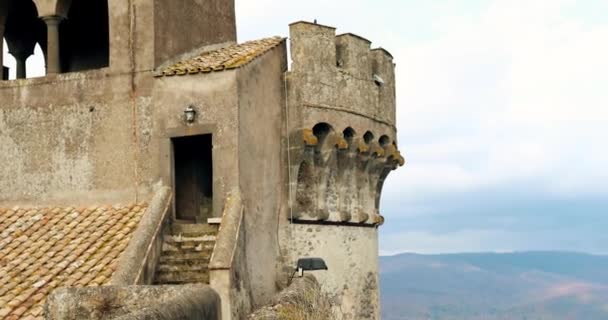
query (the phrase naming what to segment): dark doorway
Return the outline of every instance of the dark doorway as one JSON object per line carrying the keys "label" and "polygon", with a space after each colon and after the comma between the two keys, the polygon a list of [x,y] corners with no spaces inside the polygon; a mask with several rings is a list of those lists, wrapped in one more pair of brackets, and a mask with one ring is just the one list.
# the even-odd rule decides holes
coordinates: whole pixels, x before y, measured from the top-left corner
{"label": "dark doorway", "polygon": [[174,160],[176,215],[176,219],[180,220],[184,220],[196,223],[206,223],[208,218],[213,217],[213,176],[212,153],[212,134],[208,134],[186,137],[181,137],[172,139],[174,151]]}

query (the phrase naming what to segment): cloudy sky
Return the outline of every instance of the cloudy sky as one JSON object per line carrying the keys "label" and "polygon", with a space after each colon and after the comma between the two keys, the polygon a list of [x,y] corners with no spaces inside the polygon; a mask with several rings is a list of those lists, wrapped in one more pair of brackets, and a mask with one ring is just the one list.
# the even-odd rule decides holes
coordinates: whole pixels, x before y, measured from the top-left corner
{"label": "cloudy sky", "polygon": [[433,253],[479,251],[564,250],[608,254],[608,0],[315,0],[299,1],[277,0],[236,0],[240,41],[275,35],[287,36],[290,21],[317,19],[320,23],[337,27],[339,32],[354,32],[393,52],[397,64],[399,148],[407,155],[408,165],[389,176],[380,208],[388,223],[381,227],[381,254],[405,252]]}

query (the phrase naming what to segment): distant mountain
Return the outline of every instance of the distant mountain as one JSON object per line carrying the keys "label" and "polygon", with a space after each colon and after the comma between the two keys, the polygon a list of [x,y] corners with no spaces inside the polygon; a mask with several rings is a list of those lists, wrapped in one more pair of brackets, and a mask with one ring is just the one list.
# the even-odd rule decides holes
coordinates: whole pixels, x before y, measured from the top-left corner
{"label": "distant mountain", "polygon": [[608,320],[608,257],[566,252],[525,252],[504,254],[488,253],[426,255],[405,254],[380,258],[381,297],[383,320]]}

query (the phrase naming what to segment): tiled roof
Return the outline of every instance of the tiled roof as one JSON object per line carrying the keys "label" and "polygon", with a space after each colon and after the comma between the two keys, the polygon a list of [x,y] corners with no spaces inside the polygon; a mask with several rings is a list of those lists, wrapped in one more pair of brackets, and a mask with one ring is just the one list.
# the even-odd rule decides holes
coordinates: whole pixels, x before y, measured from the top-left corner
{"label": "tiled roof", "polygon": [[43,319],[42,311],[46,297],[53,289],[61,287],[86,287],[103,285],[108,283],[116,267],[119,256],[125,249],[146,208],[146,204],[116,207],[68,208],[26,208],[0,209],[0,320],[25,319]]}
{"label": "tiled roof", "polygon": [[185,60],[163,69],[156,74],[160,77],[167,76],[206,73],[238,68],[247,64],[283,42],[286,39],[279,37],[273,37],[264,39],[246,42],[241,44],[236,44],[213,51],[204,52],[196,57]]}

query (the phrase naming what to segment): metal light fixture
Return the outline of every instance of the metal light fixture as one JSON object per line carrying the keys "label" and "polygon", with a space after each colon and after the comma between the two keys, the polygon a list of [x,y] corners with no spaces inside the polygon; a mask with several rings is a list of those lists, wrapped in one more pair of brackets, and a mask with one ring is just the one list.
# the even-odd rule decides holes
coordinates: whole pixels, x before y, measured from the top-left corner
{"label": "metal light fixture", "polygon": [[184,120],[188,123],[192,123],[195,121],[196,115],[196,111],[192,106],[188,106],[184,111]]}
{"label": "metal light fixture", "polygon": [[385,82],[384,81],[378,74],[373,74],[373,79],[376,84],[376,85],[381,86],[383,86]]}
{"label": "metal light fixture", "polygon": [[295,270],[289,280],[289,285],[297,272],[299,277],[303,277],[305,271],[306,271],[329,270],[325,262],[322,258],[299,258]]}

